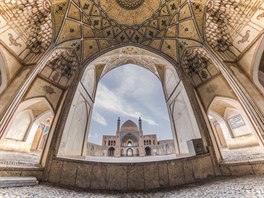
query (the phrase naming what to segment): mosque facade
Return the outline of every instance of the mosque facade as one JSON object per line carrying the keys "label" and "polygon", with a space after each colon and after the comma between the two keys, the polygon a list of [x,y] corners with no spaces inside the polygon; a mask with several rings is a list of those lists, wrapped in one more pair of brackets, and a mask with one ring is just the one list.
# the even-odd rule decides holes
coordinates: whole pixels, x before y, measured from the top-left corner
{"label": "mosque facade", "polygon": [[102,144],[100,145],[89,142],[87,144],[87,156],[100,156],[123,157],[134,157],[139,156],[143,157],[145,156],[164,155],[175,154],[175,148],[173,139],[163,140],[157,141],[157,134],[152,134],[144,135],[142,127],[142,121],[140,117],[138,120],[138,125],[130,119],[126,121],[121,125],[120,117],[117,121],[117,126],[116,135],[103,135]]}

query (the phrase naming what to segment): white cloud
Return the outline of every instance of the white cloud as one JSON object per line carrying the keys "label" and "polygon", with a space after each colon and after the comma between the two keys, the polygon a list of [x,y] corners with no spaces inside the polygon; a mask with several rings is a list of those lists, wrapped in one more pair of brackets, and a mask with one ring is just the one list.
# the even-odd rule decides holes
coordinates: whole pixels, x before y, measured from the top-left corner
{"label": "white cloud", "polygon": [[100,135],[100,133],[96,132],[90,132],[88,136],[88,141],[91,142],[95,141],[96,143],[99,139]]}
{"label": "white cloud", "polygon": [[[129,64],[124,67],[119,68],[119,72],[115,72],[115,78],[114,80],[119,82],[119,86],[113,90],[118,96],[126,99],[130,99],[130,102],[136,103],[142,107],[141,111],[148,111],[148,114],[153,115],[157,115],[164,120],[168,121],[168,114],[167,109],[164,109],[164,105],[165,99],[163,95],[162,85],[161,84],[157,77],[154,76],[151,72],[146,69],[140,67],[132,64]],[[156,97],[159,100],[155,100]]]}
{"label": "white cloud", "polygon": [[154,126],[158,126],[158,125],[154,120],[135,109],[130,105],[128,101],[124,100],[125,99],[107,88],[104,84],[100,83],[98,86],[95,103],[95,108],[100,108],[114,113],[123,115],[135,118],[141,117],[143,121],[144,121],[148,124]]}
{"label": "white cloud", "polygon": [[96,111],[94,111],[93,114],[92,119],[93,117],[93,120],[100,124],[104,126],[107,126],[107,123],[104,117]]}

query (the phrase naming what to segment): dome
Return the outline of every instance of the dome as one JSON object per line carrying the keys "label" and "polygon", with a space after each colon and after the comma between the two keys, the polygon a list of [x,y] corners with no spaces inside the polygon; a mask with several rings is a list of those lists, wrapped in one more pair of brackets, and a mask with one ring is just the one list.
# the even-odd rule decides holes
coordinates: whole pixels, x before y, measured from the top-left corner
{"label": "dome", "polygon": [[131,131],[129,132],[134,131],[139,131],[138,127],[136,123],[130,120],[127,120],[126,123],[125,121],[121,127],[121,131]]}

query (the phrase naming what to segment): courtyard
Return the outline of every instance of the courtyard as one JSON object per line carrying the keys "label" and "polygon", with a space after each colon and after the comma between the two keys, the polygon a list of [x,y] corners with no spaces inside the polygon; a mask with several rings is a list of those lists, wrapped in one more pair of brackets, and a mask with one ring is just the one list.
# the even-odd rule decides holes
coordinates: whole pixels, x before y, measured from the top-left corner
{"label": "courtyard", "polygon": [[213,179],[206,182],[202,182],[172,189],[166,190],[162,190],[158,192],[131,192],[127,193],[103,192],[89,192],[72,190],[59,187],[55,187],[51,185],[43,183],[40,183],[40,185],[27,187],[20,187],[4,188],[0,189],[0,197],[6,198],[15,197],[35,197],[44,198],[45,197],[54,198],[86,197],[93,198],[93,197],[100,198],[167,198],[178,198],[176,197],[185,198],[191,198],[189,197],[197,198],[204,197],[212,198],[210,197],[218,198],[216,197],[233,198],[238,198],[245,197],[249,198],[254,197],[264,197],[264,176],[245,176],[241,177],[237,177],[227,178],[222,177]]}

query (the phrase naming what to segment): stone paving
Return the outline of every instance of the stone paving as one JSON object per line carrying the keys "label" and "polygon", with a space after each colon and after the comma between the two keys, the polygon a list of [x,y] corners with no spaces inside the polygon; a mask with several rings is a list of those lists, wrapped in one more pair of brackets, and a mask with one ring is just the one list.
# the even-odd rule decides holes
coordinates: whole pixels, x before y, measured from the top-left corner
{"label": "stone paving", "polygon": [[39,164],[40,157],[40,153],[35,152],[29,153],[24,153],[5,151],[0,151],[0,167],[12,167],[31,166],[35,166]]}
{"label": "stone paving", "polygon": [[0,197],[3,198],[19,197],[23,198],[28,197],[36,198],[34,197],[42,198],[46,197],[51,198],[69,198],[73,197],[104,198],[167,198],[212,198],[243,198],[264,197],[264,176],[243,176],[245,177],[229,178],[219,178],[205,182],[188,185],[176,189],[168,190],[163,190],[159,192],[151,192],[145,193],[141,192],[135,193],[111,193],[107,194],[106,192],[92,192],[76,191],[62,188],[58,187],[54,187],[47,184],[41,184],[37,186],[29,187],[20,187],[4,188],[0,189]]}
{"label": "stone paving", "polygon": [[229,162],[247,161],[250,160],[264,160],[264,149],[258,146],[257,147],[253,147],[236,149],[230,149],[232,150],[225,149],[221,149],[221,151],[224,161]]}
{"label": "stone paving", "polygon": [[[35,166],[39,164],[40,157],[40,153],[34,152],[28,153],[24,153],[4,151],[0,151],[0,167],[8,167]],[[258,160],[264,160],[264,152],[262,148],[258,147],[249,147],[251,148],[234,149],[230,150],[226,149],[221,149],[222,156],[225,162],[235,162],[239,161]],[[160,161],[167,160],[172,160],[172,159],[188,157],[187,155],[183,156],[179,156],[177,157],[173,154],[169,155],[158,156],[138,157],[123,157],[119,158],[109,157],[104,157],[86,156],[84,160],[88,161],[105,162],[127,163],[144,162]]]}

